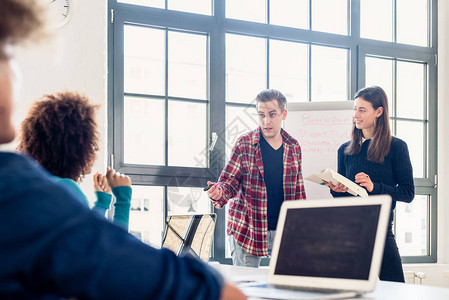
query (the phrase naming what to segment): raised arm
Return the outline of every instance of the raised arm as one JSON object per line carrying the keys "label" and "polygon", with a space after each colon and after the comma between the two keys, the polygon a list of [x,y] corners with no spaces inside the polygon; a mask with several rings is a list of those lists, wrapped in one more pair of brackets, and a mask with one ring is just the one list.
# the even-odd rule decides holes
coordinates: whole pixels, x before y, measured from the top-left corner
{"label": "raised arm", "polygon": [[220,176],[218,183],[213,187],[208,190],[208,194],[213,203],[216,208],[221,208],[232,198],[236,196],[239,190],[241,182],[242,170],[242,152],[239,146],[239,142],[238,140],[232,151],[230,159],[228,163],[223,170]]}
{"label": "raised arm", "polygon": [[97,200],[94,203],[92,210],[98,212],[100,215],[105,216],[106,212],[109,208],[112,200],[111,189],[109,185],[105,176],[98,172],[93,175],[93,185],[96,197]]}
{"label": "raised arm", "polygon": [[107,170],[106,177],[114,195],[116,199],[114,206],[115,207],[114,214],[113,223],[117,224],[128,230],[129,225],[129,220],[130,204],[132,195],[131,180],[127,175],[119,173],[112,169],[111,170],[108,166]]}

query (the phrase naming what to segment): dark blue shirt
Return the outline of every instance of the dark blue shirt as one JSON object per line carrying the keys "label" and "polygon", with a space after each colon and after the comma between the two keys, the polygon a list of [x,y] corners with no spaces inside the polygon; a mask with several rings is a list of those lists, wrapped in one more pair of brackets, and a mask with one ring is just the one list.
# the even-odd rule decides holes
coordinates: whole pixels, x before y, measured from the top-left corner
{"label": "dark blue shirt", "polygon": [[284,200],[283,183],[283,145],[276,150],[264,139],[263,135],[260,135],[260,147],[262,156],[264,171],[264,180],[267,191],[267,212],[268,230],[276,230],[281,205]]}
{"label": "dark blue shirt", "polygon": [[144,244],[119,227],[110,223],[97,213],[91,211],[68,189],[54,182],[50,175],[31,161],[20,155],[0,152],[0,299],[49,299],[57,297],[87,299],[218,299],[224,280],[213,269],[196,259],[189,257],[176,257],[174,253],[167,249],[159,250]]}
{"label": "dark blue shirt", "polygon": [[[390,151],[382,164],[372,162],[367,159],[367,152],[370,140],[363,142],[360,153],[352,155],[347,155],[343,152],[349,144],[349,142],[344,143],[338,150],[338,172],[349,179],[355,182],[355,175],[361,172],[363,172],[369,175],[374,185],[372,192],[367,193],[370,195],[387,194],[392,197],[392,206],[391,210],[390,221],[393,221],[393,211],[396,205],[396,201],[400,201],[410,203],[414,197],[414,189],[413,172],[407,145],[403,140],[393,137],[391,143]],[[331,191],[333,197],[352,196],[348,193],[338,193]]]}

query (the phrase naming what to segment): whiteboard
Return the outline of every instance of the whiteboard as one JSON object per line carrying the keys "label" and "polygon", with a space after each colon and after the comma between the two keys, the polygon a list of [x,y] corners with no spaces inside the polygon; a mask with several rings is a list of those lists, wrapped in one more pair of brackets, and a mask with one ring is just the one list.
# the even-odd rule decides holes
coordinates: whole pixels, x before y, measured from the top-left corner
{"label": "whiteboard", "polygon": [[[302,153],[302,174],[304,178],[314,173],[318,173],[327,168],[331,168],[337,171],[337,152],[339,147],[345,142],[349,141],[351,137],[353,106],[353,101],[338,101],[340,102],[292,103],[288,103],[288,112],[286,120],[284,122],[284,129],[298,141],[301,147]],[[305,188],[307,199],[317,199],[332,198],[328,187],[304,180]]]}

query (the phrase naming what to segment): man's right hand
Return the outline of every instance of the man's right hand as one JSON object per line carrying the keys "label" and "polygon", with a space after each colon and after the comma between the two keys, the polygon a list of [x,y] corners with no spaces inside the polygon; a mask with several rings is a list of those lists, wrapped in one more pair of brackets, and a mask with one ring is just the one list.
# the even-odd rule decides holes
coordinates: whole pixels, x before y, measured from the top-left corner
{"label": "man's right hand", "polygon": [[210,198],[214,201],[217,201],[221,199],[223,194],[223,191],[219,184],[220,183],[214,183],[210,181],[207,181],[207,185],[214,185],[207,191],[209,198]]}

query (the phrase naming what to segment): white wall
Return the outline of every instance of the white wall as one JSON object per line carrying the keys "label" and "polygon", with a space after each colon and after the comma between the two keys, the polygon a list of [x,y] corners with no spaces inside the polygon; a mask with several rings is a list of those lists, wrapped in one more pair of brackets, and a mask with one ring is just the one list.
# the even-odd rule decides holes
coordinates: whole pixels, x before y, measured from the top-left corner
{"label": "white wall", "polygon": [[[77,0],[72,2],[74,11],[68,24],[57,30],[54,38],[37,45],[30,45],[17,51],[16,56],[17,61],[22,71],[23,83],[20,99],[16,105],[15,119],[16,129],[26,115],[31,102],[45,94],[66,90],[78,91],[88,96],[94,103],[103,105],[96,115],[102,141],[98,157],[93,169],[95,171],[103,171],[106,165],[107,143],[107,122],[106,115],[107,93],[107,0]],[[94,195],[92,185],[92,176],[86,176],[82,184],[82,188],[91,201]],[[3,148],[15,148],[15,142]]]}
{"label": "white wall", "polygon": [[[99,112],[98,122],[100,126],[102,141],[98,158],[93,170],[104,170],[107,158],[106,106],[107,100],[107,0],[75,0],[74,5],[74,11],[71,21],[64,27],[58,31],[58,38],[53,42],[20,50],[17,54],[17,59],[23,73],[23,84],[21,101],[16,106],[16,125],[23,119],[31,102],[38,97],[44,94],[67,89],[83,92],[96,103],[102,104],[102,108]],[[438,168],[439,182],[438,195],[439,199],[438,210],[438,265],[405,265],[405,270],[421,271],[426,272],[428,278],[423,281],[424,284],[437,285],[449,287],[449,274],[444,275],[449,268],[449,206],[447,202],[449,195],[449,140],[446,129],[449,131],[449,118],[445,116],[449,111],[449,62],[447,54],[449,50],[449,3],[445,0],[439,0],[439,28],[438,103]],[[82,186],[87,195],[93,195],[91,184],[92,176],[87,176]],[[15,147],[13,142],[8,148]]]}

